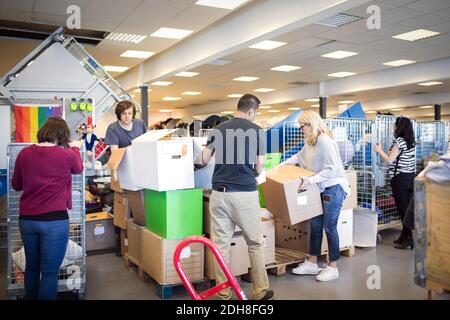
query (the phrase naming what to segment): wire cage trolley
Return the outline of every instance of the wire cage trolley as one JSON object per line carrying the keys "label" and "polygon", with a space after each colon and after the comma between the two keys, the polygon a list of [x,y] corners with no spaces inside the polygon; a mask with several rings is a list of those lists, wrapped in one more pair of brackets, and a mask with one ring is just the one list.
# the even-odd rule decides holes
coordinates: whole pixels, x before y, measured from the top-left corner
{"label": "wire cage trolley", "polygon": [[[70,226],[70,232],[68,245],[65,257],[60,270],[58,285],[58,293],[65,292],[70,292],[78,295],[78,299],[83,299],[85,294],[86,272],[86,253],[85,230],[85,178],[84,170],[82,174],[72,175],[72,209],[68,211]],[[24,281],[25,264],[26,265],[24,250],[19,228],[19,200],[21,196],[21,192],[15,191],[11,186],[11,182],[14,171],[14,167],[16,159],[20,151],[31,144],[27,143],[12,143],[8,145],[7,154],[8,167],[7,178],[8,183],[7,188],[7,244],[8,248],[7,263],[7,293],[9,299],[18,299],[25,296]],[[81,155],[84,160],[84,147]]]}

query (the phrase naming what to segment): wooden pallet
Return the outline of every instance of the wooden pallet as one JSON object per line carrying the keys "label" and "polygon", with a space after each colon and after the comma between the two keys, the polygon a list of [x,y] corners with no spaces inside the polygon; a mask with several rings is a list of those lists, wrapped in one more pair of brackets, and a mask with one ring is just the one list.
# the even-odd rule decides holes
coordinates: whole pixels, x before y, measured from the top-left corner
{"label": "wooden pallet", "polygon": [[[144,281],[149,282],[154,286],[156,290],[156,294],[162,299],[170,299],[175,293],[180,292],[186,293],[186,289],[182,283],[172,284],[160,284],[155,280],[142,268],[141,264],[127,254],[124,254],[124,263],[127,268],[132,272],[137,271],[140,279]],[[206,279],[197,280],[192,282],[197,292],[202,292],[212,287],[213,283],[210,279]]]}
{"label": "wooden pallet", "polygon": [[428,279],[426,279],[426,288],[428,291],[428,300],[432,300],[433,296],[433,293],[437,293],[441,294],[445,292],[450,292],[450,288],[448,285],[442,284],[438,282]]}
{"label": "wooden pallet", "polygon": [[[352,246],[348,246],[346,247],[340,248],[340,255],[343,256],[347,257],[351,257],[355,255],[355,248],[352,244]],[[329,252],[327,251],[320,256],[323,259],[328,262],[329,260]]]}

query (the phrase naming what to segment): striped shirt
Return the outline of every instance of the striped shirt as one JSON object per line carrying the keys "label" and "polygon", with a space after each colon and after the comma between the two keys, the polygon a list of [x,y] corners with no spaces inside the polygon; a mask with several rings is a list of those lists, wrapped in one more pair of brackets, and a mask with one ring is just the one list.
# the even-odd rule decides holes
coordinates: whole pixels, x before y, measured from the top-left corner
{"label": "striped shirt", "polygon": [[415,173],[416,165],[416,159],[415,152],[416,154],[415,146],[409,149],[406,142],[402,137],[399,137],[395,140],[394,140],[389,152],[391,151],[395,143],[399,146],[399,154],[392,164],[389,167],[389,174],[392,178],[400,173]]}

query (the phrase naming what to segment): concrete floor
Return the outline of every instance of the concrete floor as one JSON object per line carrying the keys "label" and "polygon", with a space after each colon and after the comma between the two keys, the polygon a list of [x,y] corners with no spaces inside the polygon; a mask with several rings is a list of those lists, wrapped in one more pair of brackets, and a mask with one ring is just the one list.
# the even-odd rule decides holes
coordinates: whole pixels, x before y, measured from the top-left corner
{"label": "concrete floor", "polygon": [[[339,263],[340,279],[326,283],[318,283],[313,276],[296,276],[289,273],[278,277],[270,275],[269,278],[271,287],[275,292],[276,299],[300,299],[304,300],[315,299],[427,299],[427,291],[415,285],[413,278],[414,268],[413,264],[414,256],[414,251],[408,250],[398,250],[394,248],[392,242],[400,233],[396,230],[386,230],[381,233],[383,241],[374,249],[357,249],[355,256],[350,258],[342,257]],[[153,285],[149,282],[142,282],[136,273],[125,268],[122,260],[111,253],[106,254],[89,256],[87,260],[87,275],[86,298],[90,300],[103,299],[134,299],[138,300],[159,299]],[[369,265],[378,265],[381,270],[381,289],[369,290],[366,284],[368,278],[367,269]],[[4,267],[0,275],[0,298],[4,298],[5,290]],[[173,299],[190,299],[183,289],[174,294]],[[240,282],[246,292],[249,288],[249,283]],[[437,299],[449,299],[448,295],[438,295]],[[4,258],[4,254],[0,254],[0,258]]]}

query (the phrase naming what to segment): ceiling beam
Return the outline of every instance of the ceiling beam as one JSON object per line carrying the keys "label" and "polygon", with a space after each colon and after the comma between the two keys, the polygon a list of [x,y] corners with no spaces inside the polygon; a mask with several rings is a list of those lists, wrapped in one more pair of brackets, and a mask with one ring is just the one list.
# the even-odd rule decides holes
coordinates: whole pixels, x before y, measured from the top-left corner
{"label": "ceiling beam", "polygon": [[327,17],[369,2],[369,0],[320,0],[310,1],[288,0],[260,0],[254,1],[230,14],[208,27],[179,42],[175,45],[143,62],[143,77],[139,79],[138,65],[116,77],[118,81],[127,91],[142,84],[139,80],[148,83],[152,81],[163,79],[179,72],[191,69],[240,50],[259,41],[267,40],[297,29]]}

